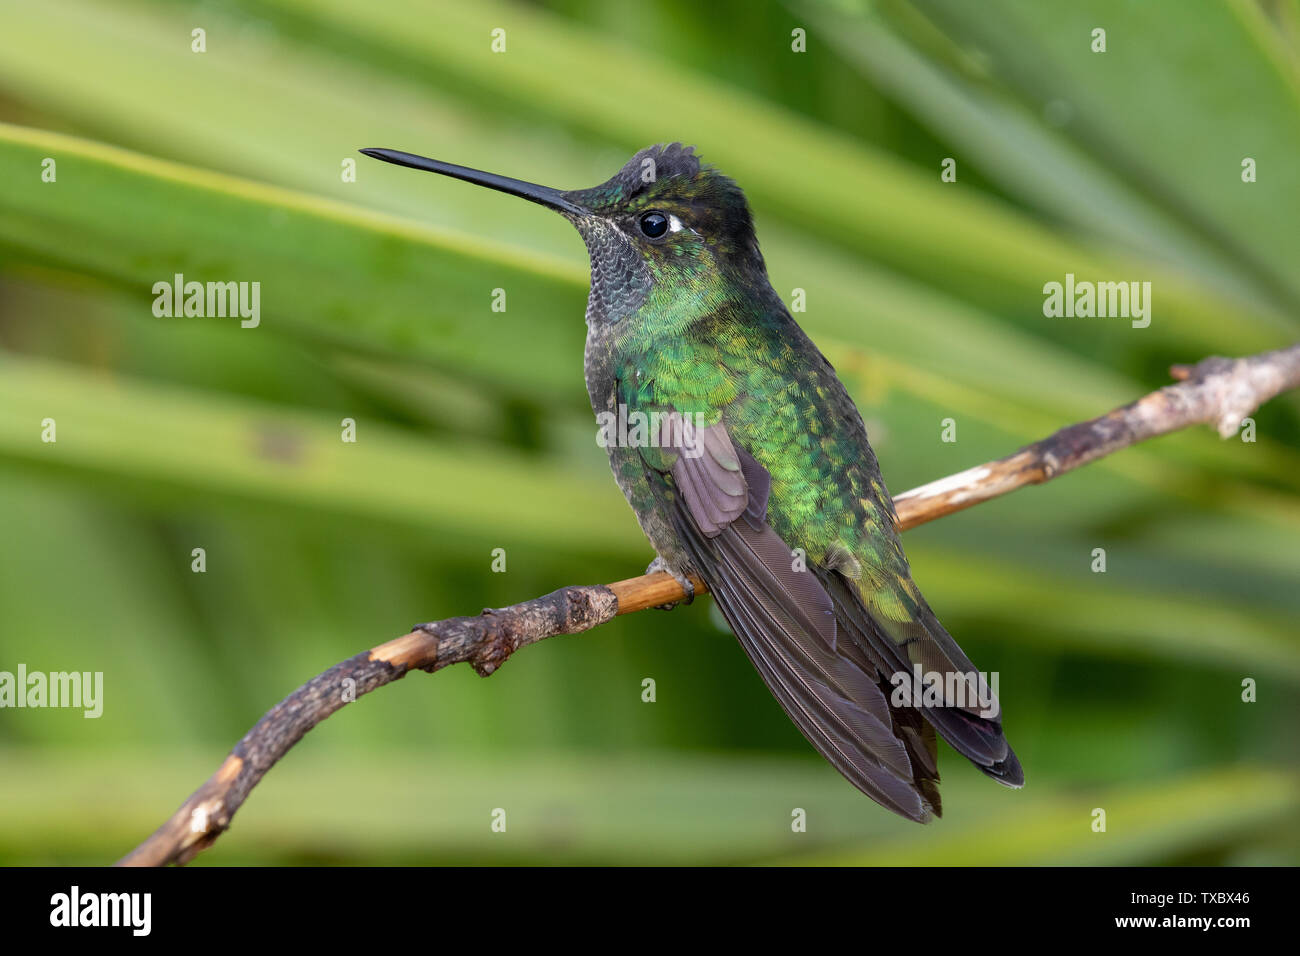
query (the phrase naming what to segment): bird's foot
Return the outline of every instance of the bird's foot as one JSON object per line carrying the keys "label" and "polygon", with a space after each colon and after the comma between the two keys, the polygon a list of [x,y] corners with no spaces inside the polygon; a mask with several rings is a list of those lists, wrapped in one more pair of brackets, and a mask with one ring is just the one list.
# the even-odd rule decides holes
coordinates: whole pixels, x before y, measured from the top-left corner
{"label": "bird's foot", "polygon": [[657,610],[671,610],[681,604],[688,605],[693,602],[695,595],[694,585],[688,577],[669,565],[662,557],[657,556],[646,569],[646,575],[662,571],[671,575],[682,588],[686,595],[683,601],[655,606]]}

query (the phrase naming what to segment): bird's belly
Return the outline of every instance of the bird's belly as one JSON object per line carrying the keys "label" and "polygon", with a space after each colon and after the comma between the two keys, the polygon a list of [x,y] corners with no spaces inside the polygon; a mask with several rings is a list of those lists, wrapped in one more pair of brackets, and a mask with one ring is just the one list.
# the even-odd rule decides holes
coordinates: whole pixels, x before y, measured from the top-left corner
{"label": "bird's belly", "polygon": [[645,462],[636,448],[611,445],[607,447],[610,465],[617,483],[633,511],[643,532],[658,555],[674,568],[687,574],[694,570],[684,552],[670,518],[671,503],[667,484],[661,477],[647,469]]}

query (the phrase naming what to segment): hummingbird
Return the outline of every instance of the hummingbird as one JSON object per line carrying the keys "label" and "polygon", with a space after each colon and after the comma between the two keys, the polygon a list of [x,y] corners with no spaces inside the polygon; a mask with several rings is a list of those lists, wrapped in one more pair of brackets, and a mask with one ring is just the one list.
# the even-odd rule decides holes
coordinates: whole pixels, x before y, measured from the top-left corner
{"label": "hummingbird", "polygon": [[613,474],[657,556],[647,571],[667,570],[693,599],[693,575],[702,581],[768,689],[814,748],[858,789],[887,809],[922,824],[941,814],[936,732],[983,773],[1009,788],[1023,786],[1023,769],[1003,734],[999,706],[983,677],[940,623],[914,582],[897,532],[896,515],[860,413],[831,365],[794,319],[768,277],[747,198],[737,184],[680,143],[643,148],[601,186],[564,191],[391,149],[361,149],[373,158],[466,181],[543,205],[573,223],[587,247],[591,268],[584,367],[590,402],[598,421],[638,421],[627,440],[604,441]]}

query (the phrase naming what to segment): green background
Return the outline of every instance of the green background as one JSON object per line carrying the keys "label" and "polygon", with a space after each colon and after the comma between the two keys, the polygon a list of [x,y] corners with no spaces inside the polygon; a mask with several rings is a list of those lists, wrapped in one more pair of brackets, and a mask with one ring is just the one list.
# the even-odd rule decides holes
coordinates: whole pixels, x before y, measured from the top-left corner
{"label": "green background", "polygon": [[[1167,383],[1168,365],[1292,343],[1300,310],[1300,6],[1293,0],[928,0],[877,2],[442,3],[287,0],[0,3],[0,669],[103,671],[106,711],[0,710],[0,862],[99,864],[119,857],[169,815],[266,709],[319,670],[423,622],[639,573],[651,555],[607,471],[581,381],[587,265],[581,241],[560,218],[512,198],[358,158],[358,146],[395,147],[568,189],[597,184],[648,143],[688,141],[748,190],[775,288],[807,293],[801,320],[850,386],[895,493],[982,462]],[[312,733],[258,786],[229,831],[197,864],[438,862],[1291,863],[1299,861],[1300,402],[1289,395],[1258,411],[1255,443],[1189,430],[906,534],[915,575],[935,609],[981,669],[999,672],[1006,729],[1026,768],[1024,791],[1002,790],[943,747],[945,819],[922,828],[879,809],[815,756],[766,691],[706,600],[670,613],[647,612],[524,650],[486,682],[466,668],[410,677],[347,708]],[[179,272],[192,279],[260,281],[261,327],[215,318],[154,318],[151,286]],[[1078,279],[1152,282],[1152,323],[1043,317],[1043,284]],[[357,421],[357,443],[339,441],[341,419]],[[57,420],[57,443],[40,441],[42,419]],[[194,547],[206,549],[207,573],[190,572]],[[807,810],[807,833],[791,832],[793,808]],[[507,810],[507,832],[490,832],[493,809]],[[494,548],[506,549],[507,572],[490,573]],[[1242,703],[1243,679],[1257,681],[1258,702]],[[206,30],[206,53],[191,52],[192,29]]]}

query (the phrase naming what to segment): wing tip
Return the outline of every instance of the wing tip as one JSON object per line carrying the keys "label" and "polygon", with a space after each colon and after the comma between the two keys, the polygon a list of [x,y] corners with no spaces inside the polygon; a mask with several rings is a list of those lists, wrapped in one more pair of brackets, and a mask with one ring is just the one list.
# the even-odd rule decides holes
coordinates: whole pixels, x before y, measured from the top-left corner
{"label": "wing tip", "polygon": [[997,782],[1010,789],[1022,789],[1025,783],[1023,769],[1015,753],[1008,747],[1006,757],[990,766],[976,765],[984,774]]}

